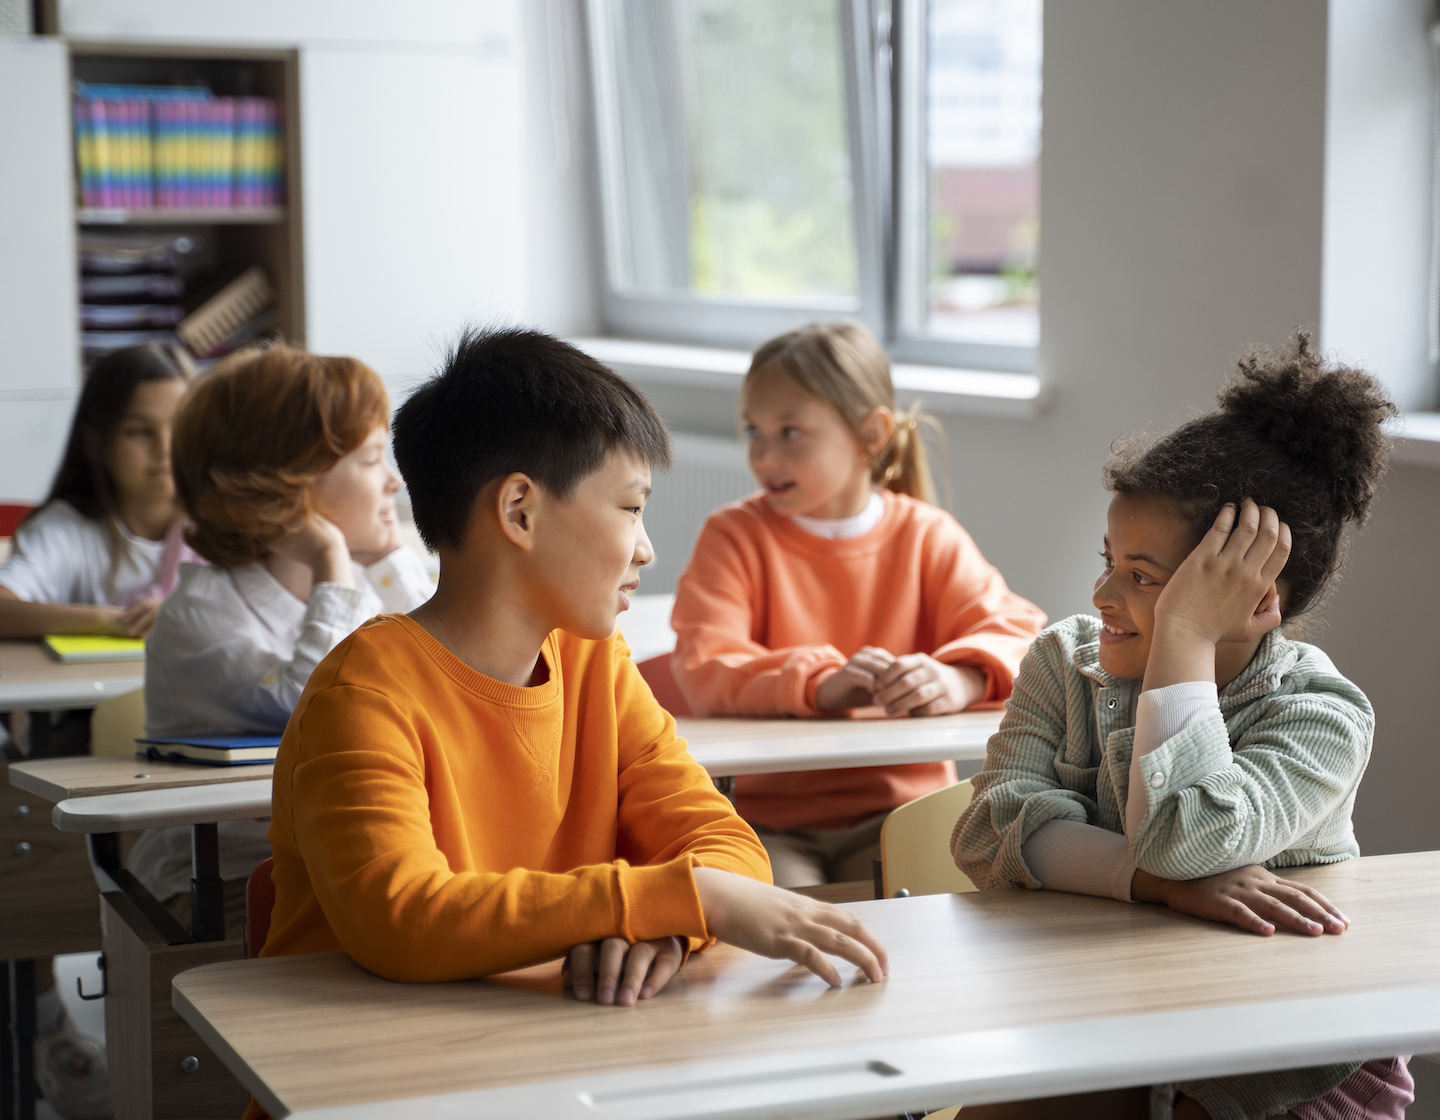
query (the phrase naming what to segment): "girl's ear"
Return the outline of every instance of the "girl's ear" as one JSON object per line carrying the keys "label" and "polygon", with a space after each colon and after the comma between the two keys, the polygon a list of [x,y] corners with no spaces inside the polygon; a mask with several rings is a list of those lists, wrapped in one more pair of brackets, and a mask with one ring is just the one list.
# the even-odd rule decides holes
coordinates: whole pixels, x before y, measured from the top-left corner
{"label": "girl's ear", "polygon": [[860,440],[863,450],[872,459],[880,455],[889,444],[895,425],[893,410],[885,406],[879,406],[872,410],[859,425]]}

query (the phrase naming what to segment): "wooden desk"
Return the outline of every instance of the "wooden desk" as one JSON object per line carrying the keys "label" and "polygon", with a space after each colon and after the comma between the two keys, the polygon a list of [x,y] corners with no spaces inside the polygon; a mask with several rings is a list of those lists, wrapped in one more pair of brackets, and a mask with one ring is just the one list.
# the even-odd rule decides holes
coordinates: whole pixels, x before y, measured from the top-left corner
{"label": "wooden desk", "polygon": [[143,687],[144,660],[80,663],[63,663],[54,659],[37,640],[0,640],[0,711],[39,711],[92,708],[105,699]]}
{"label": "wooden desk", "polygon": [[716,778],[771,773],[956,760],[984,760],[987,741],[998,729],[1002,711],[986,711],[927,718],[786,719],[684,718],[677,720],[679,734],[687,739],[692,755]]}
{"label": "wooden desk", "polygon": [[1291,873],[1325,891],[1353,920],[1347,934],[1314,939],[1285,933],[1266,939],[1155,907],[1048,892],[997,891],[848,904],[878,932],[890,951],[891,976],[877,986],[854,980],[835,992],[804,970],[721,946],[692,960],[664,993],[629,1010],[578,1004],[562,996],[558,962],[484,981],[406,985],[379,979],[339,953],[233,962],[184,972],[173,980],[174,1007],[277,1120],[287,1115],[343,1120],[449,1117],[593,1119],[597,1114],[647,1120],[789,1116],[823,1120],[878,1116],[965,1101],[975,1103],[1436,1050],[1440,1036],[1440,852],[1363,859]]}
{"label": "wooden desk", "polygon": [[133,758],[79,756],[14,763],[10,768],[10,783],[51,802],[58,802],[73,798],[167,789],[188,788],[271,779],[274,765],[266,763],[231,767],[217,767],[148,760],[138,755]]}

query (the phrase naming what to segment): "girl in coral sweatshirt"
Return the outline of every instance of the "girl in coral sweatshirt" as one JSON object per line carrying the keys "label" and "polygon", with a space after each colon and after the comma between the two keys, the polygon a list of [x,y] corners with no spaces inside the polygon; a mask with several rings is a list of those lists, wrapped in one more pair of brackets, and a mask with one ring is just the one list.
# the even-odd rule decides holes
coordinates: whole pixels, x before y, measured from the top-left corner
{"label": "girl in coral sweatshirt", "polygon": [[[710,515],[678,586],[672,624],[678,636],[672,665],[678,685],[695,715],[838,717],[858,708],[881,705],[889,715],[919,717],[1000,705],[1008,696],[1021,658],[1046,621],[1041,610],[1013,593],[953,517],[934,505],[934,490],[919,433],[920,410],[897,411],[887,356],[872,335],[856,323],[812,324],[769,341],[756,352],[742,389],[741,423],[760,492]],[[736,801],[769,852],[777,885],[792,887],[869,878],[884,817],[892,808],[956,780],[949,762],[755,776],[738,779]]]}

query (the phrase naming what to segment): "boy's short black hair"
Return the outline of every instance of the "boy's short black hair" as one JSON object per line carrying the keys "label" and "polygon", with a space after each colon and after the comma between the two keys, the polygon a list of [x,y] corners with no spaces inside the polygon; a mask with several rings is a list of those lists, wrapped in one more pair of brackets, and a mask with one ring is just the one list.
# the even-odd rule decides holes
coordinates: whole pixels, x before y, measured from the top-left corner
{"label": "boy's short black hair", "polygon": [[600,467],[613,450],[622,448],[653,467],[669,468],[672,444],[663,420],[645,398],[622,378],[585,353],[543,332],[526,329],[466,329],[447,355],[440,372],[420,386],[397,412],[393,424],[395,458],[408,488],[417,529],[428,548],[462,548],[476,496],[491,479],[522,472],[561,498],[569,497],[580,480]]}

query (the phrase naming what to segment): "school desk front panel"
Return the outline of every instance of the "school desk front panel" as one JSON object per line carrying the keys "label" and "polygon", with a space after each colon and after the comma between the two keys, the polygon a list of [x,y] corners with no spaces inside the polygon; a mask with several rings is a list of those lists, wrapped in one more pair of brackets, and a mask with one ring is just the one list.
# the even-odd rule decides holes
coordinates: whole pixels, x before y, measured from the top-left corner
{"label": "school desk front panel", "polygon": [[1366,858],[1288,873],[1323,890],[1354,922],[1347,934],[1314,939],[1285,933],[1263,938],[1157,907],[1051,892],[994,891],[848,904],[887,943],[890,978],[873,986],[852,977],[837,991],[801,969],[720,946],[693,958],[665,992],[628,1010],[577,1003],[562,993],[558,961],[481,982],[396,984],[367,973],[341,953],[233,962],[182,973],[173,982],[174,1006],[273,1116],[323,1120],[506,1118],[666,1120],[755,1120],[782,1115],[813,1120],[852,1120],[963,1102],[973,1103],[1440,1050],[1440,852]]}

